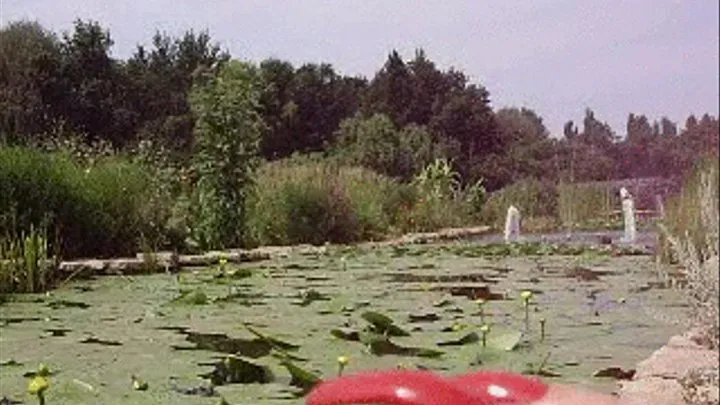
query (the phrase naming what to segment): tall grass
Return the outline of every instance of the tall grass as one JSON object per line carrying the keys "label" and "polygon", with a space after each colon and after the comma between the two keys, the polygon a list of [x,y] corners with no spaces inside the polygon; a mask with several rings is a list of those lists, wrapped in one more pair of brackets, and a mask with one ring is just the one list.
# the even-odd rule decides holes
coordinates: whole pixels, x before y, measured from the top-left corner
{"label": "tall grass", "polygon": [[149,189],[149,175],[143,167],[119,156],[102,158],[91,165],[81,165],[63,152],[47,153],[32,149],[17,147],[1,147],[0,152],[0,183],[3,187],[0,197],[0,234],[18,238],[20,232],[27,232],[47,220],[49,235],[61,235],[57,241],[53,237],[51,245],[56,242],[61,246],[53,246],[66,258],[89,256],[102,257],[135,254],[139,236],[146,225],[141,215],[141,206],[147,202]]}
{"label": "tall grass", "polygon": [[386,209],[386,196],[393,187],[392,181],[366,169],[340,166],[320,161],[299,161],[295,159],[265,164],[258,172],[256,186],[248,201],[248,232],[253,245],[265,245],[307,243],[320,244],[327,242],[344,243],[367,239],[385,233],[389,227]]}
{"label": "tall grass", "polygon": [[590,183],[576,184],[562,183],[557,186],[558,194],[558,213],[561,224],[567,229],[571,230],[584,225],[600,221],[605,221],[610,220],[610,216],[619,199],[614,198],[610,185],[606,183]]}
{"label": "tall grass", "polygon": [[314,159],[294,158],[265,164],[259,171],[255,189],[249,200],[248,212],[249,234],[253,245],[267,245],[304,243],[321,244],[326,242],[337,243],[349,243],[366,240],[375,240],[407,232],[436,230],[445,227],[469,225],[470,205],[460,198],[429,195],[415,183],[402,183],[365,168],[341,165],[336,162]]}
{"label": "tall grass", "polygon": [[708,345],[717,349],[720,345],[720,273],[718,258],[720,247],[719,230],[720,226],[719,215],[719,171],[717,159],[701,162],[686,182],[681,194],[667,203],[665,220],[660,224],[664,241],[661,257],[667,261],[676,262],[683,268],[685,283],[676,283],[675,287],[683,291],[691,306],[693,320],[705,329]]}
{"label": "tall grass", "polygon": [[481,221],[498,229],[503,227],[508,207],[512,204],[519,209],[523,219],[523,229],[529,231],[542,229],[533,229],[533,223],[542,228],[551,228],[555,226],[558,210],[558,201],[557,188],[553,183],[530,179],[525,179],[490,194],[480,214]]}
{"label": "tall grass", "polygon": [[8,235],[0,238],[0,293],[31,292],[43,292],[50,288],[56,277],[57,267],[55,261],[50,258],[48,239],[45,230],[32,227],[28,232],[21,232],[19,237]]}

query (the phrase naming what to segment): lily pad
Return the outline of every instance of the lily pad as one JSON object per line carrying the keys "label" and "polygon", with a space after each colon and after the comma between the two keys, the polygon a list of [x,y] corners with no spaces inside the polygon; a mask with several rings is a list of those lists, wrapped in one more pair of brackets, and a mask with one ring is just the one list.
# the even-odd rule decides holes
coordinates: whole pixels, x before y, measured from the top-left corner
{"label": "lily pad", "polygon": [[330,333],[336,338],[348,341],[360,341],[360,333],[355,330],[347,328],[338,328],[330,330]]}
{"label": "lily pad", "polygon": [[289,361],[284,361],[280,363],[288,370],[291,375],[291,380],[290,385],[301,388],[306,392],[313,388],[315,385],[321,381],[321,378],[315,374],[301,368]]}
{"label": "lily pad", "polygon": [[240,357],[232,355],[228,355],[224,360],[213,364],[216,367],[209,373],[199,375],[203,378],[208,378],[214,386],[236,383],[247,384],[255,383],[259,383],[263,384],[272,382],[275,377],[269,368],[265,366],[256,364]]}
{"label": "lily pad", "polygon": [[361,317],[372,325],[375,332],[391,336],[410,336],[409,332],[397,326],[391,318],[378,312],[369,311],[362,314]]}
{"label": "lily pad", "polygon": [[261,339],[271,344],[275,348],[280,349],[284,351],[291,350],[289,351],[297,350],[301,347],[295,344],[289,343],[284,341],[261,333],[246,323],[245,327],[248,331],[256,336]]}
{"label": "lily pad", "polygon": [[471,332],[463,336],[458,339],[442,341],[437,343],[438,346],[458,346],[475,343],[479,342],[481,340],[479,335],[475,332]]}
{"label": "lily pad", "polygon": [[523,337],[523,333],[519,331],[514,331],[512,332],[508,332],[501,334],[496,334],[490,333],[487,338],[487,346],[500,350],[508,351],[512,351],[516,349],[521,342]]}
{"label": "lily pad", "polygon": [[389,355],[408,356],[434,358],[442,356],[444,352],[438,350],[412,347],[406,347],[395,344],[386,336],[370,332],[361,333],[361,342],[365,343],[371,353],[378,356]]}
{"label": "lily pad", "polygon": [[432,322],[440,320],[440,316],[435,313],[423,313],[421,314],[410,314],[409,317],[409,321],[412,322]]}

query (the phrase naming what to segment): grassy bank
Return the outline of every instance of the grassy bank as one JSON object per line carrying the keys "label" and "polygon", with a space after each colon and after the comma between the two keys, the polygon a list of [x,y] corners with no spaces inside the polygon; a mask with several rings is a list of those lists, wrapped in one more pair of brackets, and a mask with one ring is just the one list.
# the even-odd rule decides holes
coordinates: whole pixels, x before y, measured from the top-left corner
{"label": "grassy bank", "polygon": [[[22,244],[31,229],[42,229],[47,255],[64,258],[134,256],[136,252],[169,249],[184,251],[192,248],[192,215],[194,173],[190,170],[174,167],[161,154],[141,149],[123,154],[107,153],[88,159],[61,147],[49,152],[34,148],[2,147],[0,151],[0,182],[4,187],[0,200],[0,234],[6,258],[26,255],[15,248]],[[245,246],[269,245],[343,243],[380,239],[409,232],[430,231],[446,227],[473,225],[471,202],[461,190],[449,187],[438,192],[448,179],[434,175],[419,181],[403,183],[361,167],[343,166],[328,160],[302,157],[261,164],[254,176],[253,186],[247,190],[245,232]]]}

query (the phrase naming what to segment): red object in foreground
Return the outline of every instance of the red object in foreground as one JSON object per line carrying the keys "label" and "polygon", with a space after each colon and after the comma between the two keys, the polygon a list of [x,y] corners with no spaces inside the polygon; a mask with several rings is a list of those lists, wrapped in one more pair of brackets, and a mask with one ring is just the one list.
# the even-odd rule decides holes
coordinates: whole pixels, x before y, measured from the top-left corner
{"label": "red object in foreground", "polygon": [[433,373],[424,371],[394,371],[357,373],[321,383],[307,396],[306,405],[380,404],[395,405],[476,405],[523,404],[538,400],[545,396],[548,390],[547,386],[539,380],[502,372],[480,372],[445,378]]}

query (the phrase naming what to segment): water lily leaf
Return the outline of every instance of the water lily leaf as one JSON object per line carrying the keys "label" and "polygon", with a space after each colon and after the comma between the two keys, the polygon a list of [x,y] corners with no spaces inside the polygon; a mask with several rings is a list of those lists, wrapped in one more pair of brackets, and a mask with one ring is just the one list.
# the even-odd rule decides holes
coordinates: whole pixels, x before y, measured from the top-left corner
{"label": "water lily leaf", "polygon": [[453,301],[449,299],[443,299],[433,303],[433,306],[439,308],[448,306],[453,304]]}
{"label": "water lily leaf", "polygon": [[360,334],[358,331],[347,328],[338,328],[330,330],[330,333],[336,338],[348,341],[360,341]]}
{"label": "water lily leaf", "polygon": [[297,350],[301,347],[295,344],[289,343],[273,337],[265,335],[253,328],[249,325],[245,323],[245,328],[250,332],[262,340],[266,341],[272,346],[283,351],[291,350],[292,351]]}
{"label": "water lily leaf", "polygon": [[408,356],[434,358],[442,356],[444,352],[437,350],[413,347],[406,347],[398,345],[390,341],[388,337],[386,336],[371,332],[360,332],[360,339],[368,348],[371,353],[378,356],[389,355]]}
{"label": "water lily leaf", "polygon": [[410,336],[409,332],[395,325],[393,320],[384,314],[372,311],[367,311],[360,316],[372,325],[375,332],[388,335],[389,336]]}
{"label": "water lily leaf", "polygon": [[199,376],[210,379],[211,383],[216,386],[234,383],[248,384],[253,383],[268,383],[273,381],[275,377],[269,368],[265,366],[256,364],[237,356],[229,355],[223,360],[216,363],[212,364],[215,368],[210,372]]}
{"label": "water lily leaf", "polygon": [[500,350],[509,351],[515,350],[522,340],[524,334],[520,331],[514,331],[501,334],[496,334],[490,333],[487,338],[487,346]]}
{"label": "water lily leaf", "polygon": [[284,361],[280,363],[288,370],[291,375],[291,385],[303,389],[304,391],[308,391],[321,381],[321,377],[313,373],[299,367],[289,361]]}
{"label": "water lily leaf", "polygon": [[458,346],[475,343],[479,342],[481,340],[479,335],[475,332],[472,332],[465,335],[458,339],[449,340],[443,341],[437,343],[438,346]]}
{"label": "water lily leaf", "polygon": [[412,322],[433,322],[439,320],[440,320],[440,316],[439,316],[435,313],[425,313],[421,314],[409,314],[409,321]]}
{"label": "water lily leaf", "polygon": [[207,295],[203,291],[197,290],[188,290],[186,291],[181,291],[179,296],[172,300],[171,303],[177,304],[196,305],[205,305],[209,303],[209,299]]}

